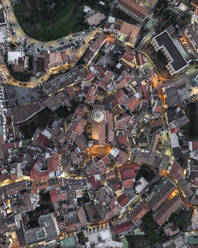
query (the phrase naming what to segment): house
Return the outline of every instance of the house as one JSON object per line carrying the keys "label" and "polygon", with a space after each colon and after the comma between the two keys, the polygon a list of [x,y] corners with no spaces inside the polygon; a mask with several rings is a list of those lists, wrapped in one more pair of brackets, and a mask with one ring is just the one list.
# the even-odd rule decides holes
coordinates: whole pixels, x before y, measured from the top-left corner
{"label": "house", "polygon": [[130,214],[130,217],[132,221],[138,224],[144,216],[145,215],[149,212],[149,209],[143,201],[142,201],[136,205],[133,209]]}
{"label": "house", "polygon": [[73,133],[77,135],[81,135],[87,122],[87,120],[82,118],[78,118],[71,124],[70,129],[72,132]]}
{"label": "house", "polygon": [[97,86],[94,85],[90,87],[88,92],[86,96],[85,103],[91,105],[92,103],[93,105],[97,97]]}
{"label": "house", "polygon": [[47,167],[49,172],[50,178],[57,176],[61,175],[60,174],[60,168],[59,170],[60,161],[60,154],[56,153],[53,153],[51,157],[49,158],[47,158]]}
{"label": "house", "polygon": [[129,75],[126,71],[122,71],[122,73],[119,78],[115,81],[114,81],[113,85],[115,90],[121,89],[122,88],[128,85],[128,84],[131,80],[131,78],[130,73]]}
{"label": "house", "polygon": [[128,196],[127,197],[125,193],[124,193],[118,197],[117,200],[121,207],[125,207],[130,200]]}
{"label": "house", "polygon": [[105,90],[106,91],[108,91],[111,84],[115,77],[114,73],[110,71],[105,71],[104,76],[100,79],[98,83],[98,87],[99,87]]}
{"label": "house", "polygon": [[127,110],[128,108],[130,112],[134,112],[139,107],[141,103],[141,94],[137,92],[133,97],[129,98],[125,104],[124,105]]}
{"label": "house", "polygon": [[141,28],[139,26],[128,23],[120,19],[116,19],[116,24],[115,22],[114,30],[117,31],[117,34],[120,40],[127,42],[128,44],[129,45],[133,47],[135,46],[137,39],[139,33]]}
{"label": "house", "polygon": [[174,161],[170,170],[169,174],[173,177],[178,181],[179,181],[183,178],[184,174],[184,170],[183,168],[178,162]]}
{"label": "house", "polygon": [[125,51],[121,58],[121,62],[122,61],[126,64],[133,68],[135,67],[135,54],[131,52],[127,51]]}
{"label": "house", "polygon": [[140,170],[140,166],[138,164],[130,162],[131,163],[127,163],[123,165],[118,168],[119,169],[122,180],[125,180],[135,178],[138,171]]}

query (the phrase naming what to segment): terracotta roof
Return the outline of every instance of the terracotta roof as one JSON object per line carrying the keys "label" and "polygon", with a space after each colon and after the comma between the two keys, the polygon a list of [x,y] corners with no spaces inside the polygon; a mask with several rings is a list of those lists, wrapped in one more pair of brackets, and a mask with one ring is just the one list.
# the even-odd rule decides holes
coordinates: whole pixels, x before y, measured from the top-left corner
{"label": "terracotta roof", "polygon": [[50,193],[51,202],[54,203],[54,202],[58,202],[58,197],[55,189],[53,190],[51,190]]}
{"label": "terracotta roof", "polygon": [[49,140],[46,136],[41,133],[40,133],[37,139],[37,142],[36,142],[38,146],[43,147],[41,148],[46,148],[49,144],[50,141]]}
{"label": "terracotta roof", "polygon": [[162,225],[169,219],[170,215],[174,212],[180,207],[181,207],[183,202],[179,196],[176,196],[170,200],[168,200],[161,205],[153,215],[153,219],[161,226]]}
{"label": "terracotta roof", "polygon": [[99,218],[98,214],[95,207],[94,206],[92,202],[89,202],[84,205],[86,212],[88,216],[89,221],[93,223],[93,222],[97,222],[97,221]]}
{"label": "terracotta roof", "polygon": [[54,152],[50,158],[47,158],[47,163],[48,171],[50,172],[52,171],[56,172],[58,170],[59,164],[59,154],[55,153]]}
{"label": "terracotta roof", "polygon": [[86,96],[85,103],[90,104],[94,104],[95,100],[97,96],[97,86],[94,85],[90,87],[88,92]]}
{"label": "terracotta roof", "polygon": [[131,116],[126,114],[127,115],[124,115],[118,119],[116,120],[115,124],[115,128],[118,129],[125,129],[126,128],[128,123],[131,119],[132,117]]}
{"label": "terracotta roof", "polygon": [[58,65],[63,64],[66,62],[66,53],[64,52],[59,53],[61,52],[57,53],[52,53],[49,55],[49,59],[48,68],[50,68]]}
{"label": "terracotta roof", "polygon": [[72,132],[76,133],[77,135],[81,135],[85,126],[87,122],[88,121],[82,118],[79,119],[72,123],[72,124],[71,128]]}
{"label": "terracotta roof", "polygon": [[174,162],[171,169],[169,173],[171,173],[169,174],[175,178],[175,179],[179,181],[180,180],[183,178],[184,170],[181,166],[180,164],[175,161]]}
{"label": "terracotta roof", "polygon": [[136,59],[137,66],[140,66],[144,64],[144,62],[143,58],[144,58],[142,54],[140,53],[139,53],[135,55],[135,59]]}
{"label": "terracotta roof", "polygon": [[67,86],[66,91],[69,95],[71,101],[75,96],[75,92],[73,87],[68,87]]}
{"label": "terracotta roof", "polygon": [[102,34],[97,36],[96,34],[95,38],[96,38],[94,42],[93,42],[89,48],[90,48],[90,50],[95,52],[96,51],[97,51],[105,40],[105,36]]}
{"label": "terracotta roof", "polygon": [[[142,92],[143,98],[144,99],[149,100],[149,93],[147,89],[147,85],[145,84],[141,84],[140,87]],[[159,109],[157,109],[157,112],[159,112]],[[157,106],[159,106],[158,104]]]}
{"label": "terracotta roof", "polygon": [[130,42],[134,44],[136,43],[137,37],[139,33],[140,29],[140,27],[139,26],[130,24],[124,21],[123,21],[121,26],[119,32],[125,35],[130,37]]}
{"label": "terracotta roof", "polygon": [[122,57],[122,59],[123,59],[131,63],[134,63],[134,59],[135,55],[134,54],[127,51],[125,51]]}
{"label": "terracotta roof", "polygon": [[123,6],[133,13],[137,16],[141,18],[142,19],[144,19],[148,13],[148,11],[143,7],[139,5],[134,1],[136,0],[118,0],[118,4],[122,5]]}
{"label": "terracotta roof", "polygon": [[133,186],[133,179],[129,179],[125,180],[122,182],[123,186],[125,189],[129,188]]}
{"label": "terracotta roof", "polygon": [[87,219],[85,211],[83,206],[81,207],[77,210],[77,214],[81,224],[83,225],[87,225]]}
{"label": "terracotta roof", "polygon": [[106,180],[115,179],[116,178],[115,171],[113,169],[109,171],[104,175],[106,176]]}
{"label": "terracotta roof", "polygon": [[140,166],[138,164],[134,163],[130,162],[132,163],[125,164],[119,167],[119,169],[121,176],[123,180],[130,179],[135,177],[137,172],[138,171],[140,170]]}
{"label": "terracotta roof", "polygon": [[129,201],[130,200],[128,196],[127,197],[125,193],[124,193],[118,197],[117,200],[121,206],[122,207],[124,207]]}
{"label": "terracotta roof", "polygon": [[154,211],[160,207],[168,198],[171,194],[176,188],[176,187],[170,180],[166,180],[166,181],[161,182],[161,185],[157,185],[158,189],[159,188],[157,191],[153,191],[153,193],[152,193],[147,201],[147,205]]}
{"label": "terracotta roof", "polygon": [[116,137],[118,145],[123,146],[123,145],[127,145],[128,141],[127,142],[127,138],[128,137],[119,135]]}
{"label": "terracotta roof", "polygon": [[135,95],[127,101],[127,105],[129,109],[131,112],[135,111],[140,104],[141,103],[140,99],[138,99]]}
{"label": "terracotta roof", "polygon": [[95,176],[91,176],[88,180],[91,184],[94,189],[94,190],[98,190],[101,186],[101,185],[100,181],[96,181],[94,177]]}
{"label": "terracotta roof", "polygon": [[198,150],[198,140],[194,140],[196,141],[192,141],[192,151],[197,150]]}
{"label": "terracotta roof", "polygon": [[105,123],[104,121],[99,123],[93,122],[92,127],[92,139],[97,140],[100,146],[101,145],[105,145],[106,142],[105,141],[106,136],[105,129]]}
{"label": "terracotta roof", "polygon": [[118,156],[116,157],[116,161],[118,165],[121,164],[125,163],[129,158],[128,152],[126,152],[120,149],[119,152]]}
{"label": "terracotta roof", "polygon": [[114,226],[113,229],[115,233],[115,234],[119,234],[125,232],[126,231],[130,231],[128,230],[132,229],[132,224],[128,221],[126,222],[125,222],[121,224]]}
{"label": "terracotta roof", "polygon": [[95,74],[88,68],[86,72],[86,81],[91,81],[95,78]]}
{"label": "terracotta roof", "polygon": [[37,171],[34,167],[33,167],[30,173],[30,177],[35,180],[45,180],[49,179],[49,172],[48,171],[42,172]]}
{"label": "terracotta roof", "polygon": [[147,213],[149,212],[149,209],[143,201],[139,203],[133,208],[133,209],[130,215],[131,219],[136,223],[139,223],[143,217]]}
{"label": "terracotta roof", "polygon": [[129,75],[126,71],[123,71],[121,75],[115,82],[115,89],[120,89],[128,85],[128,84],[131,79],[130,73]]}
{"label": "terracotta roof", "polygon": [[38,113],[45,108],[44,107],[44,106],[39,103],[30,103],[32,104],[22,105],[17,105],[16,107],[12,108],[11,107],[11,111],[13,118],[13,120],[14,124],[18,124],[28,120]]}
{"label": "terracotta roof", "polygon": [[112,80],[113,80],[115,76],[113,72],[109,71],[106,71],[103,75],[102,79],[98,82],[98,86],[104,89],[105,90],[107,90],[107,86],[111,81]]}
{"label": "terracotta roof", "polygon": [[80,105],[78,105],[75,110],[74,114],[75,116],[79,116],[83,117],[85,113],[87,110],[88,109],[84,106]]}

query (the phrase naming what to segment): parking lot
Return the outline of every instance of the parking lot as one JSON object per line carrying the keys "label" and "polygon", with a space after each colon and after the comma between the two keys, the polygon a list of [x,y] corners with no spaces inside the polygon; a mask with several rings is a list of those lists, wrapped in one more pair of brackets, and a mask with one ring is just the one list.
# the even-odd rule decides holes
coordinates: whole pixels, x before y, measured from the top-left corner
{"label": "parking lot", "polygon": [[4,6],[4,9],[6,14],[6,18],[8,21],[8,27],[10,36],[10,40],[15,43],[19,46],[18,49],[20,50],[24,50],[27,54],[32,55],[36,54],[41,56],[44,52],[49,54],[55,52],[67,51],[68,50],[77,49],[83,44],[85,39],[93,30],[92,28],[91,28],[87,30],[72,34],[54,41],[46,42],[38,41],[33,39],[25,34],[22,29],[15,16],[13,10],[10,0],[7,1],[3,0],[2,2]]}

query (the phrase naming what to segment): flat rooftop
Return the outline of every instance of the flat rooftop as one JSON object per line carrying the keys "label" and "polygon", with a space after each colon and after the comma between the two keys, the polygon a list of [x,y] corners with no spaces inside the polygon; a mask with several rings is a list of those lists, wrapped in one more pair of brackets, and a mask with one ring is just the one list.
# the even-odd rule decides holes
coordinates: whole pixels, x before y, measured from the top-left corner
{"label": "flat rooftop", "polygon": [[178,49],[173,40],[170,36],[167,30],[165,30],[154,38],[157,42],[160,47],[163,46],[164,46],[172,58],[173,61],[171,62],[170,63],[176,72],[177,71],[178,71],[185,67],[187,64],[186,60],[184,58]]}

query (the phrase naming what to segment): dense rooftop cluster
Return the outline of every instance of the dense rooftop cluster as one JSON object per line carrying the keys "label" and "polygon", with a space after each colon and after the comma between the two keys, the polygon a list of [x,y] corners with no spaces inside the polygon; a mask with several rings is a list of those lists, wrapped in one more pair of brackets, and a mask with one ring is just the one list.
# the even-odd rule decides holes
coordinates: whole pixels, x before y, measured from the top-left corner
{"label": "dense rooftop cluster", "polygon": [[[90,29],[50,43],[44,43],[33,40],[22,32],[18,23],[11,25],[12,4],[2,1],[0,12],[0,41],[2,45],[2,51],[0,67],[0,214],[0,247],[79,247],[114,248],[140,247],[197,247],[198,207],[198,171],[197,166],[198,154],[197,103],[197,47],[198,1],[119,0],[115,3],[99,2],[100,7],[84,6],[85,20],[90,25]],[[23,81],[13,77],[19,75],[26,75],[31,72],[30,79]],[[175,14],[177,23],[173,25],[164,26]],[[167,14],[169,16],[164,24],[160,23]],[[183,27],[178,26],[183,19]]]}

